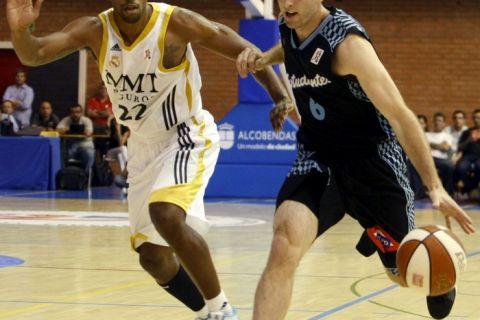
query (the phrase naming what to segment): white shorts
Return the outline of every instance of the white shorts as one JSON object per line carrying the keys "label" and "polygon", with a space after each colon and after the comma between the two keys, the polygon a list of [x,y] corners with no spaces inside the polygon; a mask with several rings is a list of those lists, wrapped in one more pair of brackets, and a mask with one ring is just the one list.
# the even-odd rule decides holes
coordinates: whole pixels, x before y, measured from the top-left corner
{"label": "white shorts", "polygon": [[132,248],[137,249],[144,241],[159,245],[168,246],[167,242],[159,234],[152,223],[149,212],[149,203],[156,202],[165,202],[175,204],[184,210],[187,214],[186,223],[201,234],[205,234],[210,226],[206,219],[203,199],[206,186],[213,172],[219,153],[219,135],[212,116],[203,109],[202,113],[173,128],[170,137],[159,141],[144,141],[134,134],[129,138],[128,149],[128,163],[127,167],[129,175],[128,179],[129,185],[128,196],[129,216]]}

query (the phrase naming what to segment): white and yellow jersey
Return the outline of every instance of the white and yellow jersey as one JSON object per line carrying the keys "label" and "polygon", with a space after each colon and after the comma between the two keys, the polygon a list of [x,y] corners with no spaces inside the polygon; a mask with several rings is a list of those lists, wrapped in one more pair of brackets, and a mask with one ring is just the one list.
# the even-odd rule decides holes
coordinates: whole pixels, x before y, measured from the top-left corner
{"label": "white and yellow jersey", "polygon": [[99,16],[103,25],[103,37],[99,60],[99,69],[113,105],[113,112],[119,123],[126,125],[137,136],[144,139],[160,139],[168,132],[175,131],[177,125],[200,113],[202,109],[202,103],[200,95],[201,81],[198,65],[190,44],[188,44],[185,57],[181,64],[173,68],[166,69],[162,64],[164,53],[164,42],[169,19],[175,7],[164,3],[148,3],[153,7],[153,12],[147,25],[135,42],[129,46],[125,44],[113,16],[113,9],[102,12]]}

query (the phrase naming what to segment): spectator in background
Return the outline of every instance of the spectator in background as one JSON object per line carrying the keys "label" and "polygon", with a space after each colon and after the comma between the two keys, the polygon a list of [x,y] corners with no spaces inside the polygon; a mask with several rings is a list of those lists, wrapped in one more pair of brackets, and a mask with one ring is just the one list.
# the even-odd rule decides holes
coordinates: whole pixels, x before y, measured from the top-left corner
{"label": "spectator in background", "polygon": [[462,154],[456,165],[455,173],[459,188],[463,194],[472,190],[477,187],[480,180],[480,108],[473,111],[473,118],[474,126],[471,128],[463,132],[458,143],[458,151]]}
{"label": "spectator in background", "polygon": [[53,109],[51,103],[48,101],[42,101],[40,105],[40,109],[38,113],[34,115],[32,122],[32,126],[39,127],[47,131],[54,131],[59,123],[59,117],[53,113]]}
{"label": "spectator in background", "polygon": [[112,110],[112,104],[109,98],[105,85],[102,83],[98,89],[97,94],[89,99],[87,103],[86,110],[86,115],[93,120],[93,123],[96,129],[102,130],[106,130],[110,116],[113,115]]}
{"label": "spectator in background", "polygon": [[12,102],[14,110],[14,116],[20,121],[19,125],[22,127],[29,126],[32,112],[32,104],[34,97],[34,92],[32,88],[26,84],[27,78],[26,72],[20,68],[16,73],[15,80],[15,84],[8,86],[3,96],[3,100],[9,100]]}
{"label": "spectator in background", "polygon": [[[72,105],[69,110],[69,115],[60,121],[57,126],[57,131],[62,135],[67,135],[67,153],[68,159],[80,160],[83,168],[87,171],[92,168],[95,160],[95,152],[94,145],[92,140],[93,126],[92,120],[87,117],[83,116],[82,107],[79,105]],[[73,135],[77,135],[77,137],[68,137],[69,134]],[[78,135],[83,135],[86,137],[78,137]]]}
{"label": "spectator in background", "polygon": [[444,129],[445,132],[451,135],[452,139],[452,149],[453,153],[457,153],[458,151],[458,143],[461,136],[464,131],[468,130],[468,128],[465,123],[466,123],[466,117],[465,112],[460,110],[457,110],[453,112],[452,117],[452,125],[449,126]]}
{"label": "spectator in background", "polygon": [[1,124],[0,122],[1,130],[1,135],[8,136],[12,135],[17,132],[20,128],[20,123],[18,119],[14,115],[14,104],[11,100],[6,100],[2,102],[1,111],[1,118],[0,116]]}
{"label": "spectator in background", "polygon": [[121,171],[116,174],[119,174],[125,171],[128,157],[127,154],[127,141],[130,135],[130,130],[125,126],[119,124],[113,116],[110,118],[109,125],[110,138],[109,141],[109,149],[106,154],[106,160],[113,160],[118,161],[119,166]]}
{"label": "spectator in background", "polygon": [[424,132],[428,132],[428,120],[426,116],[422,114],[416,115],[420,125]]}
{"label": "spectator in background", "polygon": [[454,191],[453,177],[454,167],[450,159],[450,154],[452,150],[452,136],[443,130],[446,128],[446,119],[443,113],[438,112],[434,114],[433,123],[433,132],[426,132],[427,141],[429,142],[433,159],[445,190],[452,196]]}

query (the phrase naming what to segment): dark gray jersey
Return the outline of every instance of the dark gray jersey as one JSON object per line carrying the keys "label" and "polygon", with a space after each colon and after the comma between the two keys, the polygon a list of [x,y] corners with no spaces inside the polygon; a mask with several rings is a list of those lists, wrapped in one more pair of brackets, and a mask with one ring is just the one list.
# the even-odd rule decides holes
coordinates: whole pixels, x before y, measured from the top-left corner
{"label": "dark gray jersey", "polygon": [[295,31],[287,27],[282,18],[280,22],[280,33],[285,55],[285,64],[288,76],[302,119],[302,123],[299,130],[298,139],[321,153],[324,158],[335,161],[347,154],[360,156],[370,154],[376,151],[378,143],[394,136],[393,132],[388,122],[372,104],[358,82],[355,76],[340,77],[332,72],[332,59],[337,47],[349,33],[354,33],[369,39],[365,30],[354,18],[342,11],[334,8],[328,8],[331,12],[311,35],[300,44],[297,38]]}

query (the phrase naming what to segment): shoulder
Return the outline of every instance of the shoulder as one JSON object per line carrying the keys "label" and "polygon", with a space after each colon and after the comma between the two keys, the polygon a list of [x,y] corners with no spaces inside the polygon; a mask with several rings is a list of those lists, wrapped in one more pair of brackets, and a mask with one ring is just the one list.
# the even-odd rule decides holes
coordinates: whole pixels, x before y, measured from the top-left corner
{"label": "shoulder", "polygon": [[80,121],[83,122],[83,123],[89,125],[87,124],[91,124],[93,123],[91,119],[85,116],[82,116]]}
{"label": "shoulder", "polygon": [[193,11],[180,7],[175,7],[171,15],[168,30],[186,42],[194,42],[214,35],[219,29],[217,25],[203,16]]}

